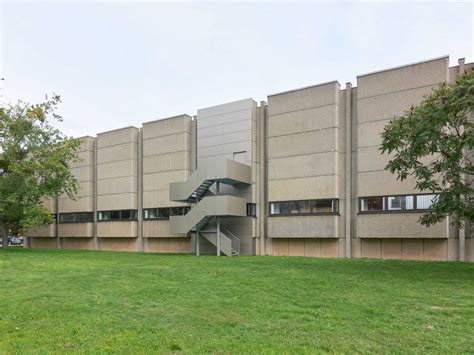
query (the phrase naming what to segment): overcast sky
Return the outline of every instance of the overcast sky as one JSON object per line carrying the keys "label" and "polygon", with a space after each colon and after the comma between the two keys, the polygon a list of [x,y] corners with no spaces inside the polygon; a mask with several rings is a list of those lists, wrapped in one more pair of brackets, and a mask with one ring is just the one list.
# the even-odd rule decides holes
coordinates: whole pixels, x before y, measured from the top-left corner
{"label": "overcast sky", "polygon": [[59,93],[62,97],[61,113],[65,120],[60,126],[67,135],[82,136],[131,125],[139,126],[143,122],[184,113],[195,114],[197,109],[249,97],[265,101],[268,94],[337,79],[343,85],[350,80],[356,86],[356,75],[448,54],[453,66],[461,56],[473,62],[473,2],[418,3],[410,2],[329,2],[295,3],[271,2],[197,3],[60,1],[52,2],[22,2],[1,0],[1,56],[0,77],[4,77],[3,88],[4,102],[14,102],[19,99],[31,102],[41,101],[46,93]]}

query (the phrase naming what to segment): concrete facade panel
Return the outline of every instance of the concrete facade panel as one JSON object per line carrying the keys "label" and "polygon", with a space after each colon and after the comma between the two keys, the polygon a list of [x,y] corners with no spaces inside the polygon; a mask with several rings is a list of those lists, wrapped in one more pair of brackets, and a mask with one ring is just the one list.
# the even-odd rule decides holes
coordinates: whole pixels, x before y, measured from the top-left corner
{"label": "concrete facade panel", "polygon": [[370,240],[372,239],[363,239],[360,241],[361,245],[361,257],[363,258],[367,258],[380,259],[382,254],[381,253],[381,241],[378,239]]}
{"label": "concrete facade panel", "polygon": [[400,238],[447,238],[446,231],[447,230],[445,221],[436,224],[429,227],[419,224],[418,219],[424,214],[418,213],[384,213],[380,214],[359,214],[357,217],[357,236],[360,238],[383,238],[387,239]]}
{"label": "concrete facade panel", "polygon": [[437,261],[446,261],[448,258],[448,245],[447,240],[430,240],[424,239],[424,260]]}
{"label": "concrete facade panel", "polygon": [[129,143],[119,144],[112,146],[104,147],[97,150],[97,160],[98,164],[110,163],[111,162],[127,160],[137,160],[137,149],[138,149],[137,145],[134,141],[133,143]]}
{"label": "concrete facade panel", "polygon": [[93,238],[94,223],[60,223],[58,226],[58,234],[60,238],[70,238],[68,237],[77,238]]}
{"label": "concrete facade panel", "polygon": [[387,171],[376,171],[374,172],[363,172],[358,174],[357,187],[358,196],[362,197],[373,196],[377,196],[409,194],[415,194],[420,192],[415,187],[416,185],[414,180],[409,177],[403,181],[399,181],[395,175]]}
{"label": "concrete facade panel", "polygon": [[338,168],[336,165],[336,161],[335,152],[325,152],[323,153],[319,153],[272,159],[268,161],[268,176],[269,180],[274,180],[283,179],[328,175],[338,175]]}
{"label": "concrete facade panel", "polygon": [[402,240],[402,259],[407,260],[423,260],[424,256],[424,244],[423,239],[406,239]]}
{"label": "concrete facade panel", "polygon": [[402,257],[402,241],[399,239],[386,239],[381,241],[381,258],[384,259],[401,259]]}
{"label": "concrete facade panel", "polygon": [[137,180],[137,176],[126,176],[124,177],[119,177],[100,180],[97,182],[98,190],[98,196],[127,193],[136,193],[138,189]]}
{"label": "concrete facade panel", "polygon": [[448,72],[449,58],[446,57],[393,69],[357,77],[358,91],[358,99],[398,91],[437,84],[448,80]]}
{"label": "concrete facade panel", "polygon": [[103,164],[99,164],[97,170],[98,180],[105,179],[115,178],[120,177],[137,176],[137,160],[123,160],[121,161],[117,161]]}
{"label": "concrete facade panel", "polygon": [[105,222],[97,222],[97,237],[102,238],[137,238],[137,229],[138,225],[136,221],[109,221]]}
{"label": "concrete facade panel", "polygon": [[163,253],[191,253],[192,251],[191,238],[157,238],[155,239],[146,239],[146,252]]}
{"label": "concrete facade panel", "polygon": [[191,138],[189,133],[179,133],[171,135],[156,137],[147,139],[143,141],[143,156],[145,157],[153,155],[163,154],[176,152],[183,151],[191,151]]}
{"label": "concrete facade panel", "polygon": [[155,221],[151,220],[147,220],[143,222],[143,236],[146,238],[182,238],[186,236],[182,234],[174,234],[170,232],[169,224],[169,220],[157,220]]}
{"label": "concrete facade panel", "polygon": [[332,239],[322,239],[320,240],[321,244],[321,257],[326,258],[337,258],[338,256],[338,240]]}
{"label": "concrete facade panel", "polygon": [[303,110],[289,112],[273,116],[272,115],[268,121],[268,137],[272,137],[312,131],[333,128],[337,126],[336,117],[336,105],[329,105],[320,107]]}
{"label": "concrete facade panel", "polygon": [[62,213],[85,212],[92,212],[94,207],[94,200],[92,196],[90,197],[77,197],[75,201],[68,198],[61,198],[58,200],[59,206],[59,212]]}
{"label": "concrete facade panel", "polygon": [[143,187],[144,191],[159,190],[164,190],[168,189],[171,182],[178,182],[186,180],[189,174],[187,170],[178,170],[176,171],[167,171],[155,173],[145,174],[143,177]]}
{"label": "concrete facade panel", "polygon": [[136,127],[128,127],[112,131],[97,134],[97,146],[98,150],[101,148],[115,145],[119,144],[130,143],[138,143],[138,138],[137,134],[138,130]]}
{"label": "concrete facade panel", "polygon": [[182,151],[180,152],[176,152],[145,157],[143,159],[143,172],[144,174],[160,172],[166,171],[183,170],[191,170],[190,151]]}
{"label": "concrete facade panel", "polygon": [[268,220],[268,238],[286,238],[290,239],[295,238],[338,238],[338,216],[329,215],[327,216],[291,216],[285,217],[281,216],[277,217],[270,217]]}
{"label": "concrete facade panel", "polygon": [[335,82],[328,83],[306,88],[274,95],[268,97],[268,115],[271,116],[283,113],[294,111],[307,109],[321,106],[335,104],[337,101],[337,95],[340,88],[339,84]]}
{"label": "concrete facade panel", "polygon": [[93,239],[89,238],[68,238],[63,240],[63,248],[65,249],[86,250],[93,250],[94,248],[94,243]]}
{"label": "concrete facade panel", "polygon": [[290,156],[302,155],[307,154],[320,152],[335,151],[337,148],[337,129],[325,129],[325,130],[306,132],[298,134],[274,137],[268,139],[268,159]]}
{"label": "concrete facade panel", "polygon": [[98,240],[99,244],[99,249],[105,251],[111,251],[132,252],[138,252],[138,238],[101,238]]}
{"label": "concrete facade panel", "polygon": [[156,137],[165,136],[171,135],[179,133],[191,133],[191,128],[190,124],[191,120],[191,117],[187,115],[183,115],[175,117],[146,123],[143,124],[143,139],[145,140]]}
{"label": "concrete facade panel", "polygon": [[127,194],[120,194],[100,196],[97,197],[97,210],[100,211],[115,210],[136,209],[138,208],[137,199],[137,193],[129,193]]}
{"label": "concrete facade panel", "polygon": [[359,98],[357,105],[358,123],[364,123],[372,121],[389,120],[395,117],[403,115],[412,105],[417,105],[422,101],[425,96],[429,95],[436,86],[425,86],[412,89],[401,91],[363,98]]}
{"label": "concrete facade panel", "polygon": [[334,176],[329,175],[327,176],[318,176],[305,178],[276,180],[268,181],[268,199],[270,202],[295,200],[318,199],[339,198],[338,183],[338,179]]}

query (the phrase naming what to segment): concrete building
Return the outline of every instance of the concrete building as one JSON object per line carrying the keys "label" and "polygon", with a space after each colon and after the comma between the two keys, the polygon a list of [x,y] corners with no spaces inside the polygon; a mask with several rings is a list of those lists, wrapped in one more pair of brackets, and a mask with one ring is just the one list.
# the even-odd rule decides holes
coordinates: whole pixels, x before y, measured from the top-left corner
{"label": "concrete building", "polygon": [[79,153],[82,160],[71,167],[81,186],[77,199],[72,201],[64,197],[45,203],[57,217],[55,224],[30,231],[27,245],[34,248],[76,248],[80,249],[229,255],[257,255],[436,260],[474,260],[474,238],[450,225],[448,217],[442,222],[428,228],[417,223],[418,218],[429,209],[434,195],[417,191],[413,180],[397,181],[395,176],[384,170],[388,158],[379,153],[380,134],[389,120],[417,104],[439,84],[454,82],[459,73],[474,66],[459,59],[458,65],[450,67],[448,56],[357,76],[357,85],[347,84],[343,87],[336,81],[270,95],[265,103],[247,99],[197,110],[197,116],[182,115],[145,123],[142,128],[129,127],[98,134],[96,138],[84,137]]}

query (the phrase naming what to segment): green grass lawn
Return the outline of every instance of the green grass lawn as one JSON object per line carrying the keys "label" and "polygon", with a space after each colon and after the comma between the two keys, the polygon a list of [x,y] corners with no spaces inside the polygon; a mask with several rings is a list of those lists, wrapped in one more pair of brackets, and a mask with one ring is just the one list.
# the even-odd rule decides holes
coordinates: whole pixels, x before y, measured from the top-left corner
{"label": "green grass lawn", "polygon": [[100,352],[143,353],[147,352],[238,353],[260,352],[273,353],[353,352],[400,353],[474,353],[474,264],[301,258],[293,257],[226,257],[70,251],[9,249],[0,253],[0,353],[29,352]]}

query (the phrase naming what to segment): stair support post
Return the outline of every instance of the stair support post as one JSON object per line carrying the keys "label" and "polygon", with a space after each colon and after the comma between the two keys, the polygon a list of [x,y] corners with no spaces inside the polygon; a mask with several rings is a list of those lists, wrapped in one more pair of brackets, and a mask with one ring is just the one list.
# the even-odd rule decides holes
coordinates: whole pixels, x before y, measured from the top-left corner
{"label": "stair support post", "polygon": [[[217,215],[216,217],[217,225],[217,247],[217,256],[220,256],[221,254],[221,242],[220,223],[220,219]],[[218,182],[216,182],[216,196],[218,196],[220,192],[220,183]]]}
{"label": "stair support post", "polygon": [[196,256],[199,256],[200,254],[200,246],[199,248],[200,243],[199,230],[197,229],[196,228],[195,243]]}
{"label": "stair support post", "polygon": [[220,256],[221,254],[221,241],[220,224],[220,218],[217,216],[216,215],[217,223],[217,256]]}

